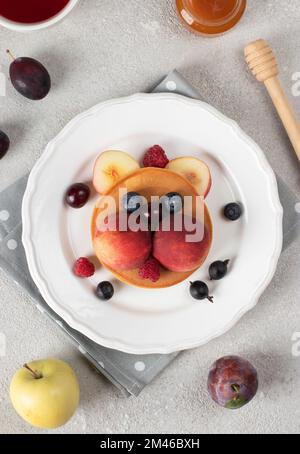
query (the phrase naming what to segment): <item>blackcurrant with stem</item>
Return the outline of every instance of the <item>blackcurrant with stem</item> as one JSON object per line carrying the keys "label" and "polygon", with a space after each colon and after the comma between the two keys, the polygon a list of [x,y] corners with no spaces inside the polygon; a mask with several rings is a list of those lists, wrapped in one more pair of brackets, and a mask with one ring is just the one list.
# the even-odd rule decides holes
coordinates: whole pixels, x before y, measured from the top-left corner
{"label": "blackcurrant with stem", "polygon": [[207,284],[201,281],[196,281],[194,282],[190,282],[190,293],[193,298],[197,300],[202,300],[207,299],[212,303],[214,302],[213,297],[209,295],[209,290]]}
{"label": "blackcurrant with stem", "polygon": [[209,275],[211,280],[219,280],[223,279],[226,275],[228,271],[228,266],[230,262],[230,260],[226,260],[224,261],[216,261],[211,264],[209,268]]}

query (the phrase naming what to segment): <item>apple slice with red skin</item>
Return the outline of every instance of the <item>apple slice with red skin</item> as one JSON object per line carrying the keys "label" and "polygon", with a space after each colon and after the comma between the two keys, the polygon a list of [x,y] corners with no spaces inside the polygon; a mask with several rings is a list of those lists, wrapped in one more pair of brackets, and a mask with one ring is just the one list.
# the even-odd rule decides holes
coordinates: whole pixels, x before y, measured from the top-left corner
{"label": "apple slice with red skin", "polygon": [[212,182],[211,173],[209,168],[205,162],[195,157],[181,157],[170,161],[166,168],[185,177],[194,187],[198,194],[206,198],[211,188]]}
{"label": "apple slice with red skin", "polygon": [[94,167],[93,182],[94,187],[99,194],[105,194],[117,183],[128,175],[138,170],[140,167],[137,161],[126,152],[120,151],[108,150],[100,154],[96,160]]}

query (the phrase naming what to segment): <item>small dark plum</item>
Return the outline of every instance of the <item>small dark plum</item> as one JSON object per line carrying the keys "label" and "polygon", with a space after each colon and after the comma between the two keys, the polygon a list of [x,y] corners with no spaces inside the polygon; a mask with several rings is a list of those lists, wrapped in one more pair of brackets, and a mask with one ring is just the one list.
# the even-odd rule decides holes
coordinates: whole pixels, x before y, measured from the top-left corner
{"label": "small dark plum", "polygon": [[249,403],[256,395],[258,388],[258,377],[256,369],[252,365],[251,363],[238,356],[228,356],[220,359],[214,363],[209,373],[208,382],[208,390],[210,395],[215,402],[221,406],[231,410],[238,409]]}
{"label": "small dark plum", "polygon": [[190,293],[193,298],[197,300],[202,300],[207,299],[212,303],[214,302],[212,296],[209,296],[209,290],[207,284],[203,282],[199,281],[194,281],[196,282],[190,282]]}
{"label": "small dark plum", "polygon": [[96,295],[97,295],[99,299],[106,301],[110,300],[113,297],[114,293],[114,289],[113,285],[109,282],[108,281],[104,281],[104,282],[99,283],[96,290]]}
{"label": "small dark plum", "polygon": [[[20,57],[13,60],[10,66],[9,73],[12,84],[19,93],[30,100],[41,100],[47,96],[51,87],[51,78],[46,68],[38,61],[29,57]],[[8,50],[7,52],[14,58]]]}
{"label": "small dark plum", "polygon": [[90,190],[88,186],[86,184],[82,183],[78,183],[71,185],[68,189],[65,196],[65,200],[67,204],[71,207],[76,209],[81,208],[86,204],[89,198],[90,194]]}
{"label": "small dark plum", "polygon": [[183,206],[183,198],[179,193],[175,192],[170,192],[163,197],[163,209],[168,212],[172,214],[176,213],[182,210]]}
{"label": "small dark plum", "polygon": [[236,203],[230,203],[226,205],[224,209],[224,216],[229,220],[234,221],[238,220],[241,217],[242,213],[242,207],[240,204]]}
{"label": "small dark plum", "polygon": [[228,267],[230,260],[227,260],[223,261],[216,261],[211,264],[209,268],[209,275],[211,280],[219,280],[223,279],[226,275],[228,271]]}
{"label": "small dark plum", "polygon": [[2,159],[4,157],[8,150],[10,145],[10,141],[7,135],[2,131],[0,131],[0,159]]}

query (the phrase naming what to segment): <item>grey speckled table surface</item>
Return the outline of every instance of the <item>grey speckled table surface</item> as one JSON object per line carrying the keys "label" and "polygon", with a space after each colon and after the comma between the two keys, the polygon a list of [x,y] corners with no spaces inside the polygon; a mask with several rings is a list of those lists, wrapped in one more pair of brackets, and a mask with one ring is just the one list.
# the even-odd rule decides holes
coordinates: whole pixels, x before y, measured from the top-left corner
{"label": "grey speckled table surface", "polygon": [[[192,35],[178,23],[173,0],[81,0],[78,6],[66,20],[53,28],[36,33],[22,35],[0,28],[1,71],[7,75],[9,63],[4,51],[8,47],[17,55],[26,55],[38,58],[48,67],[54,81],[51,96],[39,103],[29,102],[17,95],[8,82],[6,96],[0,98],[0,127],[10,135],[12,148],[0,165],[0,190],[30,170],[47,143],[72,117],[102,100],[148,90],[174,66],[198,89],[206,100],[237,121],[262,147],[275,171],[287,182],[296,194],[300,193],[299,165],[263,88],[246,72],[242,56],[243,45],[254,39],[264,37],[274,46],[282,69],[281,79],[300,118],[300,86],[293,80],[300,76],[300,13],[298,0],[276,1],[249,0],[248,12],[237,28],[221,38],[205,39]],[[6,349],[0,353],[0,433],[35,433],[40,432],[23,423],[15,413],[9,401],[8,386],[14,371],[27,360],[52,356],[66,360],[73,366],[79,377],[82,395],[80,408],[72,420],[56,432],[63,433],[292,433],[300,433],[300,361],[295,340],[300,329],[299,293],[300,271],[300,240],[282,255],[274,280],[255,309],[243,318],[237,326],[224,336],[203,347],[183,354],[151,385],[136,399],[123,399],[112,385],[92,370],[56,326],[49,323],[29,302],[27,296],[1,273],[0,277],[1,293],[0,334],[6,341]],[[249,358],[259,370],[261,384],[258,396],[252,404],[237,412],[224,411],[213,404],[207,396],[205,384],[209,365],[221,355],[237,353]]]}

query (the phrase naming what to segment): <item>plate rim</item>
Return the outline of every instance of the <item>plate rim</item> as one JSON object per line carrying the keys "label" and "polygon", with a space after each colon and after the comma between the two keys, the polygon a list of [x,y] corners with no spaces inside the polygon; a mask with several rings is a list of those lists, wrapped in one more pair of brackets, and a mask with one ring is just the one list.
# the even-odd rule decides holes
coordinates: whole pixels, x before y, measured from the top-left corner
{"label": "plate rim", "polygon": [[[93,341],[102,346],[132,354],[169,354],[177,351],[191,349],[205,344],[229,331],[245,314],[255,307],[260,296],[270,283],[275,273],[282,248],[283,236],[282,224],[283,216],[283,209],[279,197],[276,177],[264,153],[255,141],[248,136],[235,121],[226,116],[210,105],[202,101],[190,98],[174,93],[138,93],[130,96],[113,99],[99,103],[87,110],[75,116],[48,144],[31,170],[22,202],[22,242],[24,247],[29,270],[32,278],[49,307],[72,328],[85,335]],[[38,175],[40,169],[51,155],[52,150],[57,142],[61,141],[76,124],[99,111],[114,105],[134,102],[145,101],[150,98],[155,98],[159,100],[172,100],[191,105],[198,105],[227,125],[242,141],[246,142],[256,156],[268,182],[272,202],[274,210],[274,217],[276,229],[276,243],[273,254],[270,258],[268,271],[260,285],[256,288],[247,305],[240,310],[236,314],[226,326],[203,339],[186,339],[183,345],[181,341],[166,345],[145,346],[139,347],[114,338],[107,338],[95,333],[92,329],[79,323],[53,297],[38,272],[37,259],[34,252],[34,245],[30,233],[31,226],[30,217],[30,198],[35,186],[35,179]]]}

